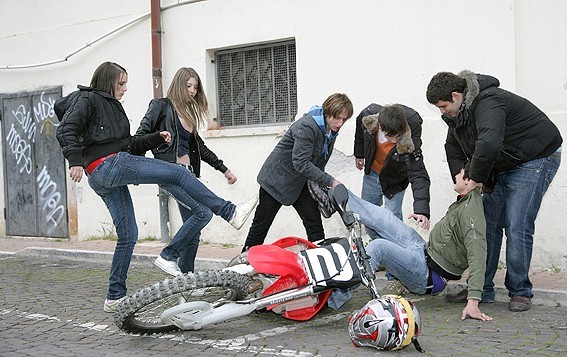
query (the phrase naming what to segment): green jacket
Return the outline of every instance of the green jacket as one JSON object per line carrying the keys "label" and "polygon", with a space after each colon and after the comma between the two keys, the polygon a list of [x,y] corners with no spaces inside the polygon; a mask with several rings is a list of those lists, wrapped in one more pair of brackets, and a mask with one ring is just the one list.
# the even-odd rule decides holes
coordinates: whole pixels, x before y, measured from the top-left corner
{"label": "green jacket", "polygon": [[487,249],[486,244],[486,225],[482,197],[478,188],[459,199],[449,207],[447,213],[434,227],[430,233],[427,251],[434,262],[450,274],[460,276],[468,267],[469,271],[468,280],[468,298],[481,299],[483,289],[486,266]]}

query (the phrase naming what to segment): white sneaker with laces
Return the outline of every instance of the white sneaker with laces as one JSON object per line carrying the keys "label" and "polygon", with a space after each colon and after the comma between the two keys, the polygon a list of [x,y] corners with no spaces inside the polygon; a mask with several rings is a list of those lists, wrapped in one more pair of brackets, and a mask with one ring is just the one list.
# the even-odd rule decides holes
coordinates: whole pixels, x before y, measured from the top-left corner
{"label": "white sneaker with laces", "polygon": [[181,275],[182,273],[178,265],[175,261],[168,261],[161,257],[161,256],[157,256],[159,257],[154,261],[154,264],[165,272],[173,276]]}
{"label": "white sneaker with laces", "polygon": [[255,196],[237,205],[234,214],[232,218],[229,222],[235,229],[239,230],[243,225],[251,214],[258,202],[259,197],[256,194]]}
{"label": "white sneaker with laces", "polygon": [[118,306],[125,298],[126,297],[122,297],[122,298],[114,300],[105,299],[103,310],[108,313],[113,313],[117,310]]}

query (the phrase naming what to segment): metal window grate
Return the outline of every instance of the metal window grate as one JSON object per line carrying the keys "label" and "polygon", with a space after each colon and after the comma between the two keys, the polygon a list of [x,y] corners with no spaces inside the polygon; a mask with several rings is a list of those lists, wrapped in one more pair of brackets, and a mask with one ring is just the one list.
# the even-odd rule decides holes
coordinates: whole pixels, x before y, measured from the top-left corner
{"label": "metal window grate", "polygon": [[296,51],[294,40],[293,42],[275,43],[259,46],[219,51],[215,55],[215,61],[217,70],[218,90],[218,119],[221,126],[236,126],[280,123],[293,121],[297,111]]}

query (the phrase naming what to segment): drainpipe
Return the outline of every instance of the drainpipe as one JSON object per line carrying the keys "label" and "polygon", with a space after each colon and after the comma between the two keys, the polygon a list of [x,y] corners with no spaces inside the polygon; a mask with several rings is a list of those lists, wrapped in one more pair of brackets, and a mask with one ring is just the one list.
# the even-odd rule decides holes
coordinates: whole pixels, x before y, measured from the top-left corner
{"label": "drainpipe", "polygon": [[[161,38],[161,15],[160,0],[150,0],[151,4],[151,33],[152,55],[152,79],[153,95],[154,99],[159,99],[163,97],[162,78],[162,61]],[[169,225],[169,208],[168,210],[169,197],[160,187],[158,192],[159,202],[160,220],[161,242],[167,242],[170,240]]]}

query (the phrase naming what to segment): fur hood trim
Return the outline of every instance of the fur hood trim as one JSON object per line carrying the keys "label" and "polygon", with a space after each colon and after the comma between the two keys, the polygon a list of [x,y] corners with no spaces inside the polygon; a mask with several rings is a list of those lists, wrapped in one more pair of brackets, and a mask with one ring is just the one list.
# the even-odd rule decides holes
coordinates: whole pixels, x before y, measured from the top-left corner
{"label": "fur hood trim", "polygon": [[479,83],[477,76],[474,72],[467,70],[462,70],[458,75],[459,77],[464,78],[467,84],[467,87],[464,100],[465,108],[470,108],[474,100],[480,92],[480,88]]}
{"label": "fur hood trim", "polygon": [[[407,154],[412,153],[415,149],[415,147],[411,137],[411,130],[408,124],[406,123],[404,132],[399,136],[396,144],[396,148],[399,154]],[[362,118],[362,122],[370,134],[374,135],[378,131],[379,125],[379,114],[374,114]]]}

